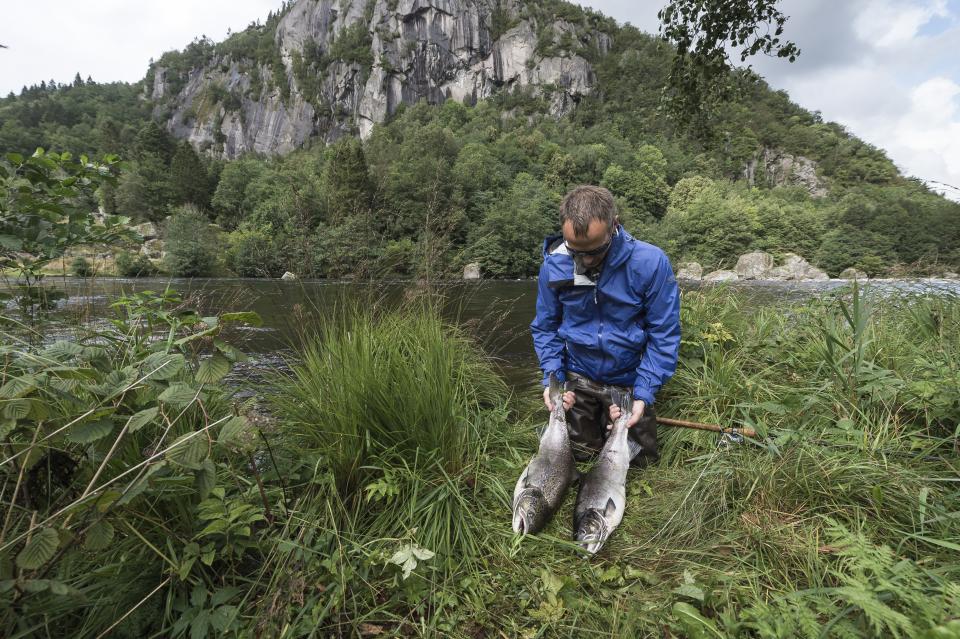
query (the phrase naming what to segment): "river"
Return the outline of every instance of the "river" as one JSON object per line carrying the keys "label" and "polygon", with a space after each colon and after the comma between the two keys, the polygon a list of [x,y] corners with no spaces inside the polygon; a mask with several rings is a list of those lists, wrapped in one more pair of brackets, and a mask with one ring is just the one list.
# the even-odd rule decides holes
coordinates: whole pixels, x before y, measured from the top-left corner
{"label": "river", "polygon": [[[263,326],[244,328],[239,346],[254,358],[245,368],[248,375],[256,376],[257,369],[283,365],[285,355],[292,353],[301,333],[317,316],[331,312],[349,300],[375,299],[386,305],[403,303],[412,284],[408,281],[367,283],[316,281],[284,281],[259,279],[73,278],[51,278],[46,279],[46,285],[65,291],[69,296],[52,313],[51,319],[61,332],[78,323],[97,324],[115,312],[109,306],[121,295],[144,290],[163,291],[168,285],[184,297],[192,296],[201,312],[254,310],[263,318]],[[455,282],[439,285],[438,290],[444,301],[443,312],[447,318],[465,326],[498,361],[508,383],[515,388],[527,388],[540,379],[528,327],[535,313],[536,282],[524,281]],[[745,295],[757,305],[822,296],[850,284],[840,279],[820,282],[741,282],[724,285]],[[934,280],[877,280],[866,283],[867,289],[878,293],[927,291],[947,295],[960,295],[960,281]],[[693,282],[680,284],[683,290],[695,289],[705,285]]]}

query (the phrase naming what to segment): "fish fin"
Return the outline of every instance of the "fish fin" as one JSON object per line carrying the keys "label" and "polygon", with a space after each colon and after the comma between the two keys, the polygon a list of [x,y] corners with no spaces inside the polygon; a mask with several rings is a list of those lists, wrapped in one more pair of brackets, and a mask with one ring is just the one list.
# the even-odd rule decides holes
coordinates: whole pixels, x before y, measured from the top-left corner
{"label": "fish fin", "polygon": [[604,517],[608,516],[616,511],[616,504],[612,498],[608,498],[604,511]]}
{"label": "fish fin", "polygon": [[521,481],[524,488],[530,488],[529,468],[525,468],[521,477]]}
{"label": "fish fin", "polygon": [[633,407],[634,401],[631,393],[622,393],[622,397],[620,406],[622,410],[625,414],[632,414]]}

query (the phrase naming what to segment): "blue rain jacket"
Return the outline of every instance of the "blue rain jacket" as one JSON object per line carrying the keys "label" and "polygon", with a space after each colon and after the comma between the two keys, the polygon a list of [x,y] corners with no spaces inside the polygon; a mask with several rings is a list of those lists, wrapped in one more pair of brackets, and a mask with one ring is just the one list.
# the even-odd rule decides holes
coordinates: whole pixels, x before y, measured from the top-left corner
{"label": "blue rain jacket", "polygon": [[679,291],[669,259],[661,249],[632,237],[619,225],[596,284],[584,275],[575,274],[574,263],[560,235],[546,238],[544,245],[544,261],[539,274],[536,316],[530,327],[546,386],[549,374],[554,371],[562,381],[566,371],[573,371],[597,382],[633,387],[633,398],[653,405],[656,392],[675,372],[680,342]]}

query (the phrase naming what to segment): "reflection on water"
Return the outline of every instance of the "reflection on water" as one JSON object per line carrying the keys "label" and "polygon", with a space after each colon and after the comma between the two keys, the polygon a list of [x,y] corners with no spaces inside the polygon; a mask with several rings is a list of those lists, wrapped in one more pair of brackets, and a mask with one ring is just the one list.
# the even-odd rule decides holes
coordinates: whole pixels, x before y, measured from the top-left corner
{"label": "reflection on water", "polygon": [[[184,297],[193,297],[202,312],[254,310],[264,319],[263,327],[238,328],[238,345],[256,358],[253,369],[281,365],[285,353],[299,341],[299,336],[321,317],[349,303],[395,305],[407,302],[413,283],[400,281],[369,283],[302,281],[287,282],[257,279],[217,279],[103,278],[92,280],[69,278],[49,278],[46,284],[66,291],[69,296],[52,314],[54,325],[66,332],[78,322],[95,325],[106,320],[113,312],[109,305],[120,295],[147,290],[161,291],[168,285]],[[516,388],[529,388],[540,379],[528,326],[535,313],[536,282],[529,281],[489,281],[445,283],[436,288],[443,298],[442,313],[470,331],[499,362],[508,382]],[[823,282],[744,282],[725,285],[745,295],[753,303],[761,304],[818,297],[850,284],[844,281],[832,280]],[[870,280],[865,289],[881,295],[903,292],[931,292],[947,295],[960,295],[960,282],[941,280]],[[706,284],[682,284],[683,289],[697,289]],[[250,375],[256,376],[255,370],[248,369]]]}

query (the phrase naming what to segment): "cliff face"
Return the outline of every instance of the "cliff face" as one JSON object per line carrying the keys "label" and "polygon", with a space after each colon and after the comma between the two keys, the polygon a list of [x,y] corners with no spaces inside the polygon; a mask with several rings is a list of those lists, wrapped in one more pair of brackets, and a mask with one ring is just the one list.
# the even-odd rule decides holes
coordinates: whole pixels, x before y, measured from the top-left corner
{"label": "cliff face", "polygon": [[229,159],[249,151],[284,155],[314,136],[328,142],[351,132],[368,137],[374,124],[383,121],[403,104],[413,104],[422,99],[435,104],[451,98],[471,105],[500,91],[528,90],[549,100],[551,113],[559,117],[573,109],[580,98],[591,91],[596,78],[584,52],[602,55],[610,49],[610,35],[556,18],[540,18],[516,0],[296,0],[278,20],[273,36],[277,58],[270,63],[221,52],[173,80],[162,62],[154,66],[149,97],[156,102],[155,113],[176,137],[189,140],[195,147]]}

